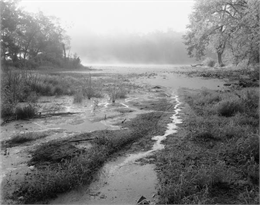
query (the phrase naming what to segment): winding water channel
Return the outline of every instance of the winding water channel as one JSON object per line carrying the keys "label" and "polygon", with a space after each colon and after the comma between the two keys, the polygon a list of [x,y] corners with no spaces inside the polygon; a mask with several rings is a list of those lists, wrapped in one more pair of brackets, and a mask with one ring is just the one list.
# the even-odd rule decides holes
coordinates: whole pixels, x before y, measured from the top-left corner
{"label": "winding water channel", "polygon": [[[50,202],[50,204],[136,204],[137,200],[142,196],[151,202],[156,202],[157,198],[157,193],[156,188],[157,182],[157,178],[154,164],[141,164],[138,160],[142,159],[154,154],[158,150],[164,149],[162,142],[168,136],[177,132],[177,125],[183,122],[182,121],[179,116],[181,109],[179,108],[181,103],[179,100],[178,95],[172,94],[171,101],[175,104],[171,121],[167,126],[167,129],[163,135],[157,136],[151,136],[151,139],[155,141],[151,150],[129,154],[118,158],[105,164],[99,175],[99,179],[91,184],[90,187],[83,187],[77,190],[61,195],[55,200]],[[129,102],[130,98],[124,103],[124,106],[129,107],[125,103]]]}

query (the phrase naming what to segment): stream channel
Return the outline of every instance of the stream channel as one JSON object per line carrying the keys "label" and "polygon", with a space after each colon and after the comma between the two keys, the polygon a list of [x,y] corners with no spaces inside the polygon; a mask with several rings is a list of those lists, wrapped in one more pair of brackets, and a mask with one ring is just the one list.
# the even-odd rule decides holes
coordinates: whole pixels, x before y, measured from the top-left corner
{"label": "stream channel", "polygon": [[154,154],[155,152],[164,148],[164,146],[161,142],[168,136],[177,132],[177,124],[182,122],[178,115],[181,111],[179,107],[181,103],[180,102],[177,95],[174,93],[171,97],[171,102],[175,104],[173,114],[171,118],[171,122],[167,125],[167,129],[163,135],[159,136],[151,136],[151,139],[155,141],[152,149],[148,151],[129,154],[118,158],[105,164],[105,165],[101,170],[99,174],[99,179],[91,184],[89,187],[83,187],[78,190],[75,190],[61,195],[56,199],[50,202],[50,204],[136,204],[138,199],[143,196],[151,203],[156,203],[157,199],[157,193],[156,188],[157,182],[157,178],[154,164],[141,164],[138,160],[142,159]]}

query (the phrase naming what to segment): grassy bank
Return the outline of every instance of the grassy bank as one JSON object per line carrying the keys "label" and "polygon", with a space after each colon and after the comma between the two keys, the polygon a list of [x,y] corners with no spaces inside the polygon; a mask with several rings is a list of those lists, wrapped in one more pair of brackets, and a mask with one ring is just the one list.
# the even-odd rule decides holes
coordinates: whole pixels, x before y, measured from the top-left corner
{"label": "grassy bank", "polygon": [[196,69],[187,71],[177,71],[177,73],[181,73],[189,76],[190,77],[196,76],[200,77],[209,78],[228,79],[232,81],[243,81],[249,84],[246,84],[248,85],[242,87],[254,87],[259,86],[259,82],[257,82],[259,79],[259,65],[257,68],[257,66],[251,69],[232,68],[219,68],[215,69],[203,68],[197,67]]}
{"label": "grassy bank", "polygon": [[205,90],[199,91],[188,91],[184,92],[183,101],[185,102],[184,115],[184,123],[181,125],[177,134],[167,138],[165,142],[166,148],[157,157],[157,166],[160,185],[159,189],[160,197],[160,203],[175,204],[182,204],[187,203],[195,204],[199,203],[208,204],[259,204],[259,115],[259,97],[258,88],[246,88],[248,89],[237,90],[231,93],[221,93],[214,91]]}

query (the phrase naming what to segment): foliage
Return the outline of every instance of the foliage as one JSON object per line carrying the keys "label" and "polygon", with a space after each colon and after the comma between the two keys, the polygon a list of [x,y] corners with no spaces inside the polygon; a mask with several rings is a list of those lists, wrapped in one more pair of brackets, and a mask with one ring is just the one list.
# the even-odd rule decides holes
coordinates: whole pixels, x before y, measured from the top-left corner
{"label": "foliage", "polygon": [[22,119],[29,119],[34,117],[37,116],[38,112],[36,106],[32,105],[33,104],[28,104],[28,105],[21,107],[16,107],[14,114],[15,114],[17,120]]}
{"label": "foliage", "polygon": [[203,62],[203,64],[208,66],[209,67],[214,67],[216,63],[215,60],[214,60],[210,58],[206,58]]}
{"label": "foliage", "polygon": [[225,51],[230,53],[236,63],[244,59],[248,59],[248,64],[259,63],[259,47],[260,43],[259,30],[259,1],[255,0],[213,0],[197,0],[195,4],[193,13],[190,16],[190,23],[188,26],[188,31],[184,37],[188,52],[190,56],[195,56],[198,60],[203,56],[206,49],[209,48],[213,50],[217,53],[218,61],[219,66],[223,66],[222,56]]}
{"label": "foliage", "polygon": [[11,65],[17,67],[35,68],[44,65],[50,65],[58,67],[62,67],[77,68],[81,66],[79,57],[76,54],[72,57],[66,55],[66,49],[69,49],[69,38],[66,34],[64,29],[60,25],[58,19],[54,17],[47,16],[40,12],[37,14],[32,14],[25,12],[20,8],[18,7],[18,3],[15,1],[0,0],[1,8],[1,56],[3,60],[2,65],[7,66]]}
{"label": "foliage", "polygon": [[221,102],[218,106],[217,111],[220,116],[230,117],[239,112],[242,112],[243,111],[243,107],[239,104],[237,100],[231,100],[233,101],[227,100],[225,101],[221,101]]}

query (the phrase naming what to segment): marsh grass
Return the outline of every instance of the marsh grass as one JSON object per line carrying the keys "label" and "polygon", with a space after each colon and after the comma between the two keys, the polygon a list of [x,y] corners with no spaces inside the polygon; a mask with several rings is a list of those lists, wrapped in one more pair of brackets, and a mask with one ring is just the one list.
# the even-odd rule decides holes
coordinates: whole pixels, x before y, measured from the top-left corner
{"label": "marsh grass", "polygon": [[74,98],[73,103],[82,103],[82,102],[84,98],[82,91],[80,91],[74,94]]}
{"label": "marsh grass", "polygon": [[[102,82],[99,80],[95,80],[91,79],[91,76],[77,75],[67,75],[59,73],[60,74],[43,74],[31,72],[25,70],[21,71],[13,70],[3,71],[1,78],[1,117],[5,119],[13,116],[18,115],[22,117],[18,119],[28,118],[34,116],[29,114],[32,110],[30,107],[24,108],[16,108],[18,103],[22,102],[35,103],[39,96],[52,96],[71,95],[75,95],[75,102],[81,101],[81,94],[82,93],[84,98],[102,97]],[[23,113],[29,113],[25,117]],[[77,91],[81,90],[81,93]]]}
{"label": "marsh grass", "polygon": [[[195,93],[188,92],[185,96],[185,101],[189,104],[185,107],[189,111],[184,120],[185,124],[180,125],[179,131],[176,137],[167,138],[165,142],[166,147],[157,158],[157,165],[160,188],[160,203],[175,204],[217,204],[259,204],[259,135],[258,90],[254,88],[238,90],[232,93],[220,93],[213,91],[206,90]],[[225,109],[224,113],[221,109]],[[178,139],[182,137],[182,141]]]}

